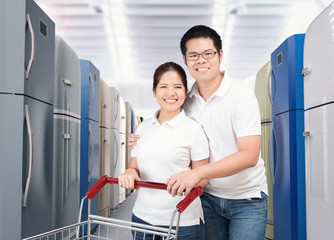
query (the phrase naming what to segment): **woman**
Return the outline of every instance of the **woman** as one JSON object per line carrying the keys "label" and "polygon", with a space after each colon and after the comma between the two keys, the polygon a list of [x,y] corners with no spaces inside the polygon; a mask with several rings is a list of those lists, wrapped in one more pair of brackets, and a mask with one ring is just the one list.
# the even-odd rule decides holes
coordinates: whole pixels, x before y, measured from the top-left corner
{"label": "woman", "polygon": [[[187,81],[185,72],[182,67],[170,61],[159,66],[156,70],[153,77],[153,93],[160,107],[160,108],[152,118],[146,120],[139,125],[136,131],[141,137],[131,154],[132,157],[127,170],[119,177],[119,183],[121,187],[134,189],[134,180],[139,180],[159,182],[164,182],[173,174],[178,172],[195,168],[208,163],[209,151],[208,142],[205,134],[201,126],[193,120],[186,116],[184,112],[181,108],[187,95]],[[133,210],[132,221],[157,226],[169,227],[170,222],[170,218],[176,206],[183,198],[179,196],[173,197],[165,191],[143,188],[137,191],[139,192]],[[204,229],[203,224],[203,214],[200,200],[198,197],[182,214],[180,224],[178,238],[183,240],[190,239],[192,240],[201,239]],[[203,180],[197,185],[204,186],[207,184],[207,180]],[[136,240],[143,239],[143,235],[137,233]],[[153,239],[148,237],[147,233],[144,239]]]}

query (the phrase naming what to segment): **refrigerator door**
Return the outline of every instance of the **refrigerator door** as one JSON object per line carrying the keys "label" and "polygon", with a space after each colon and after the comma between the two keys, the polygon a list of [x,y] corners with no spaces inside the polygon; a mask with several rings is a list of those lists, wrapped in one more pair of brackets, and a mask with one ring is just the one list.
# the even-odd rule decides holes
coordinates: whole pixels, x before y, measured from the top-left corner
{"label": "refrigerator door", "polygon": [[[81,119],[81,125],[80,148],[80,200],[84,197],[86,192],[99,180],[99,132],[99,127],[97,122],[91,120],[85,119]],[[91,204],[91,214],[98,215],[98,195],[92,199]],[[82,220],[86,220],[88,217],[88,205],[86,200],[82,212]]]}
{"label": "refrigerator door", "polygon": [[121,133],[125,134],[126,132],[126,108],[125,103],[122,97],[120,97],[120,117],[119,115],[120,119],[120,129],[119,127],[120,133]]}
{"label": "refrigerator door", "polygon": [[269,84],[271,79],[271,73],[270,75],[271,68],[271,64],[269,60],[258,72],[256,78],[254,91],[256,96],[258,100],[261,118],[261,122],[271,122],[272,113],[271,108],[271,103],[270,94],[271,94],[270,90],[271,88]]}
{"label": "refrigerator door", "polygon": [[334,56],[334,50],[333,31],[334,3],[332,3],[311,23],[306,32],[304,50],[304,93],[305,109],[306,109],[330,102],[334,101],[334,74],[333,70]]}
{"label": "refrigerator door", "polygon": [[81,118],[90,119],[99,122],[100,112],[99,114],[100,106],[99,108],[100,80],[100,71],[88,60],[84,60],[80,59],[81,79]]}
{"label": "refrigerator door", "polygon": [[[111,142],[110,129],[100,127],[100,178],[104,175],[111,176],[110,169],[111,171]],[[110,217],[111,211],[111,201],[110,199],[111,195],[110,191],[111,187],[111,185],[105,185],[99,193],[99,215],[105,217]]]}
{"label": "refrigerator door", "polygon": [[79,168],[80,170],[80,120],[72,117],[62,115],[54,114],[54,192],[55,196],[54,207],[54,214],[55,220],[54,224],[55,228],[63,227],[77,222],[78,220],[79,205],[80,175]]}
{"label": "refrigerator door", "polygon": [[117,129],[119,130],[120,126],[120,98],[119,93],[116,89],[111,87],[110,90],[111,108],[111,116],[110,118],[111,124],[110,128]]}
{"label": "refrigerator door", "polygon": [[52,205],[53,173],[53,108],[52,106],[30,98],[25,97],[25,123],[23,141],[23,171],[22,176],[23,196],[22,219],[22,238],[38,234],[52,229]]}
{"label": "refrigerator door", "polygon": [[[26,1],[26,7],[27,11],[26,18],[27,24],[26,22],[25,51],[25,56],[24,65],[26,70],[24,78],[20,79],[11,79],[11,81],[15,87],[9,92],[17,93],[21,93],[53,105],[54,97],[53,89],[54,69],[55,24],[39,7],[34,1]],[[21,84],[24,84],[24,92],[20,92]]]}
{"label": "refrigerator door", "polygon": [[76,118],[80,118],[81,106],[80,102],[81,100],[81,88],[80,67],[78,57],[74,50],[60,37],[56,35],[55,40],[55,72],[54,85],[55,89],[54,108],[54,112],[58,114],[64,114],[69,115]]}
{"label": "refrigerator door", "polygon": [[0,198],[0,239],[21,239],[21,226],[22,204],[22,172],[23,140],[23,129],[25,124],[24,103],[24,97],[10,94],[0,94],[0,110],[1,114],[0,121],[0,153],[1,151],[0,159],[3,166],[7,167],[0,167],[0,190],[2,194]]}
{"label": "refrigerator door", "polygon": [[[110,129],[111,146],[110,147],[111,155],[110,164],[111,162],[110,175],[112,177],[118,177],[119,173],[120,159],[120,149],[121,151],[120,144],[120,135],[119,130],[115,129]],[[119,186],[112,183],[111,188],[111,209],[113,210],[117,208],[119,204]]]}
{"label": "refrigerator door", "polygon": [[101,127],[110,128],[111,124],[111,119],[110,121],[111,113],[111,103],[110,92],[108,84],[101,78],[100,81],[100,125]]}
{"label": "refrigerator door", "polygon": [[[0,71],[1,75],[0,88],[0,93],[24,93],[25,75],[25,70],[23,66],[25,49],[25,33],[24,29],[26,24],[26,6],[22,0],[14,0],[10,1],[2,1],[0,11],[0,27],[1,31],[0,44]],[[22,67],[17,67],[19,65]],[[1,232],[0,237],[1,239]]]}
{"label": "refrigerator door", "polygon": [[[100,132],[99,127],[99,123],[94,121],[90,121],[90,128],[92,132],[91,134],[93,142],[90,146],[91,146],[90,150],[89,155],[91,158],[89,162],[89,166],[90,180],[88,186],[89,189],[95,185],[100,178],[100,170],[99,149],[99,144],[100,138],[99,136]],[[99,197],[97,196],[91,200],[91,214],[99,215],[98,214],[98,207]]]}
{"label": "refrigerator door", "polygon": [[289,240],[306,239],[305,180],[305,164],[303,131],[304,129],[304,110],[296,110],[273,116],[273,131],[272,135],[273,147],[273,164],[272,168],[273,182],[273,197],[274,235],[274,239],[282,239]]}
{"label": "refrigerator door", "polygon": [[[119,174],[117,174],[117,177],[123,173],[126,169],[126,142],[125,144],[126,139],[125,134],[121,133],[120,136],[120,145],[119,147],[120,151],[119,158],[120,156],[119,169]],[[121,187],[119,187],[119,203],[122,203],[125,199],[126,193],[126,189]]]}
{"label": "refrigerator door", "polygon": [[272,115],[276,115],[285,112],[289,110],[304,109],[303,98],[303,78],[302,74],[303,64],[303,56],[304,34],[296,34],[298,35],[293,35],[285,40],[271,55],[272,74],[271,81],[272,112]]}
{"label": "refrigerator door", "polygon": [[[126,157],[125,162],[126,164],[125,169],[129,168],[128,167],[128,165],[131,159],[131,152],[128,147],[128,144],[129,134],[131,134],[132,128],[132,110],[131,105],[129,102],[125,102],[126,110],[126,131],[125,138],[126,136],[125,143],[125,147]],[[131,191],[130,189],[126,189],[126,197],[128,197],[130,195]]]}
{"label": "refrigerator door", "polygon": [[266,175],[268,187],[268,205],[267,226],[266,233],[265,237],[268,239],[273,239],[273,185],[271,172],[272,162],[272,142],[270,137],[272,130],[272,122],[261,123],[261,156],[264,161],[265,166],[266,170]]}
{"label": "refrigerator door", "polygon": [[334,105],[333,103],[305,111],[305,143],[306,165],[306,197],[307,219],[307,239],[311,240],[320,239],[326,239],[330,236],[332,236],[332,231],[334,215],[334,175],[331,173],[334,168],[334,163],[333,159],[334,133],[333,123],[334,119]]}

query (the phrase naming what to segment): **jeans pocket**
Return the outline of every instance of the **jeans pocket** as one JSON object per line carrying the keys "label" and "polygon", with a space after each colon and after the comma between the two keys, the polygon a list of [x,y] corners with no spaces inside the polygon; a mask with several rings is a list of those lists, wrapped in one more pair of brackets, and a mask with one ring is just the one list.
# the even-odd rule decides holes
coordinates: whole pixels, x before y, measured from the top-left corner
{"label": "jeans pocket", "polygon": [[261,192],[261,198],[256,198],[258,197],[252,198],[248,198],[247,201],[254,203],[258,203],[265,202],[267,199],[267,195],[265,193]]}

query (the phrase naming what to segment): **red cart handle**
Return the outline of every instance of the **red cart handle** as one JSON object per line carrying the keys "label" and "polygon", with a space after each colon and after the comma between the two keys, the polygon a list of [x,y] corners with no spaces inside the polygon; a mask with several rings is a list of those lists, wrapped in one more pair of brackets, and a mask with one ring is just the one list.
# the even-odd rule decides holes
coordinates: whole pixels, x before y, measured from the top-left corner
{"label": "red cart handle", "polygon": [[181,201],[178,203],[176,207],[179,213],[182,213],[197,197],[197,196],[201,196],[203,193],[203,188],[200,186],[197,187],[192,189],[190,193]]}
{"label": "red cart handle", "polygon": [[[97,193],[108,183],[114,184],[118,184],[118,178],[109,177],[105,175],[101,177],[101,178],[97,183],[86,192],[86,196],[90,199],[94,198]],[[182,213],[190,204],[196,197],[202,195],[204,189],[200,186],[195,188],[180,202],[178,204],[176,207],[179,212]],[[151,188],[156,189],[167,190],[167,185],[163,183],[152,182],[135,180],[134,186],[136,187],[140,187]]]}
{"label": "red cart handle", "polygon": [[[101,177],[101,178],[97,183],[86,192],[88,199],[90,199],[94,198],[97,193],[108,183],[114,184],[118,184],[118,178],[109,177],[106,175],[105,175]],[[141,181],[135,180],[134,185],[136,187],[141,187],[157,189],[166,190],[168,186],[163,183],[150,182],[146,181]]]}

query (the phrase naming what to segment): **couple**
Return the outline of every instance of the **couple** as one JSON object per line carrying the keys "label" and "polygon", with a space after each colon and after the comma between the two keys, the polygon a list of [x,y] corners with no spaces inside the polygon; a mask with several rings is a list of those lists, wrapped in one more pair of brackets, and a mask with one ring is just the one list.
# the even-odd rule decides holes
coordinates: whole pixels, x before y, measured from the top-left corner
{"label": "couple", "polygon": [[[267,186],[264,163],[260,156],[260,142],[261,130],[259,109],[255,95],[245,86],[233,81],[219,71],[223,55],[221,39],[215,30],[200,24],[188,30],[181,39],[181,50],[185,64],[196,81],[187,97],[187,83],[185,71],[177,64],[170,62],[160,65],[154,72],[153,93],[161,108],[154,117],[143,122],[138,128],[135,135],[131,136],[134,148],[128,169],[119,178],[120,186],[133,189],[134,180],[157,181],[166,181],[168,192],[140,188],[133,211],[132,221],[154,225],[168,226],[171,214],[184,192],[188,194],[194,186],[206,186],[204,194],[194,202],[182,213],[178,238],[185,239],[263,240],[265,235],[267,215]],[[135,239],[142,239],[139,235]]]}

